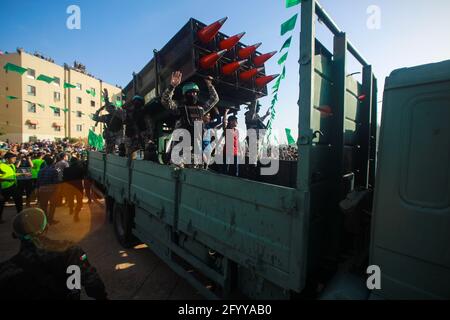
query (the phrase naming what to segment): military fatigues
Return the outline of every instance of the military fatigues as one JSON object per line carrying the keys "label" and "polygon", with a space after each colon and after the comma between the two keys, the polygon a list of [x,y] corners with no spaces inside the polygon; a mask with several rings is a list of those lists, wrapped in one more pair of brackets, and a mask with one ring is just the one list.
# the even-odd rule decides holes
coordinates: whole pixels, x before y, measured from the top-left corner
{"label": "military fatigues", "polygon": [[67,287],[67,279],[71,275],[67,273],[67,268],[72,265],[76,265],[80,267],[81,273],[81,283],[89,297],[97,299],[106,299],[107,295],[105,290],[105,286],[94,268],[88,262],[85,252],[80,248],[67,241],[58,241],[40,237],[38,246],[31,241],[22,241],[19,253],[7,261],[0,264],[0,299],[10,299],[51,300],[55,299],[60,300],[80,299],[80,290],[69,290]]}
{"label": "military fatigues", "polygon": [[155,124],[148,113],[149,111],[147,107],[143,106],[137,109],[135,108],[127,110],[126,115],[125,144],[128,156],[139,150],[147,150],[148,146],[155,143],[154,138]]}
{"label": "military fatigues", "polygon": [[219,102],[219,97],[216,90],[212,84],[208,84],[208,89],[210,97],[208,101],[204,105],[190,106],[186,106],[185,103],[173,100],[173,96],[175,91],[175,87],[169,86],[163,93],[161,101],[164,106],[169,109],[175,112],[181,118],[176,122],[175,129],[184,128],[189,130],[193,130],[195,121],[202,121],[203,116],[216,106],[215,105]]}
{"label": "military fatigues", "polygon": [[[115,109],[115,107],[111,105],[105,108],[108,112],[108,114],[100,116],[98,115],[94,115],[93,120],[98,122],[105,123],[105,128],[103,133],[103,137],[105,140],[105,150],[107,154],[114,153],[115,145],[120,145],[123,141],[123,122],[125,119],[125,112],[121,109]],[[109,104],[108,100],[106,103]]]}
{"label": "military fatigues", "polygon": [[176,122],[175,129],[183,128],[189,131],[191,135],[191,146],[194,146],[194,143],[198,143],[201,151],[201,141],[195,141],[194,130],[194,125],[196,121],[201,121],[203,124],[203,116],[216,106],[215,105],[219,102],[219,97],[217,91],[211,83],[207,83],[210,99],[203,105],[188,106],[183,102],[173,100],[173,96],[176,88],[170,85],[164,92],[162,96],[161,102],[163,106],[173,111],[179,118]]}

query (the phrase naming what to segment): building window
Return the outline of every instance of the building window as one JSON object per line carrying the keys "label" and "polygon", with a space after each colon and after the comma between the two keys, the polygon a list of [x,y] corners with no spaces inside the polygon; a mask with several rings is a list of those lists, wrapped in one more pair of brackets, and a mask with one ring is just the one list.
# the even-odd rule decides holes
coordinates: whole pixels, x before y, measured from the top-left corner
{"label": "building window", "polygon": [[76,128],[77,132],[81,132],[82,130],[82,125],[76,125]]}
{"label": "building window", "polygon": [[28,128],[31,130],[36,130],[37,129],[37,125],[35,124],[28,124]]}
{"label": "building window", "polygon": [[78,104],[82,104],[82,98],[81,97],[77,97],[76,100]]}
{"label": "building window", "polygon": [[95,101],[91,101],[91,107],[95,107],[96,106]]}
{"label": "building window", "polygon": [[27,95],[32,96],[36,96],[36,87],[29,85],[27,85]]}
{"label": "building window", "polygon": [[61,127],[59,126],[55,126],[54,128],[56,132],[60,132],[61,131]]}
{"label": "building window", "polygon": [[54,92],[54,101],[59,101],[61,100],[61,96],[60,92]]}
{"label": "building window", "polygon": [[28,112],[32,113],[36,113],[36,105],[35,103],[27,102],[28,110]]}
{"label": "building window", "polygon": [[59,86],[60,86],[60,78],[58,77],[54,77],[54,82],[53,80],[54,85]]}
{"label": "building window", "polygon": [[28,69],[27,72],[27,76],[28,78],[35,79],[35,70],[33,69]]}
{"label": "building window", "polygon": [[54,116],[56,117],[60,117],[61,115],[61,111],[58,107],[58,109],[54,109],[53,112]]}
{"label": "building window", "polygon": [[76,84],[77,88],[77,89],[82,90],[82,85],[79,83]]}
{"label": "building window", "polygon": [[81,118],[82,116],[82,112],[81,111],[77,111],[77,113],[76,111],[77,117]]}

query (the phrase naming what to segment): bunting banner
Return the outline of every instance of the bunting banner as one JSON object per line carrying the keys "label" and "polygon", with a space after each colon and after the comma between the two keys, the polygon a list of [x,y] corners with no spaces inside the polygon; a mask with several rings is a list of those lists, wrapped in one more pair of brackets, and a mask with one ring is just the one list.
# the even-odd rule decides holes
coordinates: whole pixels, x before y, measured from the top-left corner
{"label": "bunting banner", "polygon": [[290,36],[285,42],[281,48],[280,51],[281,52],[282,50],[290,48],[290,47],[292,40],[292,36]]}
{"label": "bunting banner", "polygon": [[15,72],[20,74],[21,75],[22,75],[29,69],[21,67],[11,63],[6,63],[4,66],[4,70],[8,72]]}
{"label": "bunting banner", "polygon": [[76,86],[66,82],[64,84],[64,88],[76,88]]}
{"label": "bunting banner", "polygon": [[292,31],[295,27],[298,15],[299,14],[296,14],[293,16],[281,25],[281,36],[285,35],[287,32]]}
{"label": "bunting banner", "polygon": [[[278,65],[282,66],[282,71],[272,88],[272,92],[273,96],[270,108],[270,112],[271,116],[268,122],[267,128],[268,132],[266,136],[266,142],[269,143],[272,132],[272,126],[275,119],[276,112],[275,107],[278,101],[278,97],[281,81],[286,78],[286,62],[289,54],[289,50],[292,43],[292,35],[290,35],[284,42],[280,50],[280,54],[284,50],[286,50],[278,60]],[[281,25],[281,37],[290,32],[294,30],[297,22],[298,17],[298,13],[290,18]],[[286,0],[286,8],[290,8],[300,4],[302,0]]]}
{"label": "bunting banner", "polygon": [[286,0],[286,8],[289,8],[300,4],[301,2],[301,0]]}
{"label": "bunting banner", "polygon": [[295,139],[293,138],[291,133],[291,129],[286,128],[285,130],[287,138],[288,144],[291,145],[295,145],[296,143]]}
{"label": "bunting banner", "polygon": [[42,74],[41,75],[40,74],[36,80],[43,81],[49,84],[53,82],[54,81],[54,77],[50,77]]}

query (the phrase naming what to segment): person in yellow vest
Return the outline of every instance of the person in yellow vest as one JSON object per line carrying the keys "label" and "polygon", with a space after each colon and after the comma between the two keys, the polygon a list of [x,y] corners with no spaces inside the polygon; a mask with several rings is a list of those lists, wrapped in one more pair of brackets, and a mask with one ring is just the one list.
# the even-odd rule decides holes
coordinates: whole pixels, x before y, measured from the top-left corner
{"label": "person in yellow vest", "polygon": [[33,165],[31,169],[32,177],[32,188],[33,198],[36,198],[36,189],[38,175],[45,162],[43,159],[46,153],[42,152],[36,152],[33,158],[32,163]]}
{"label": "person in yellow vest", "polygon": [[13,198],[16,207],[17,213],[21,212],[23,206],[22,199],[18,191],[16,167],[16,163],[17,157],[14,153],[9,152],[4,155],[5,162],[0,164],[0,170],[1,194],[3,199],[0,199],[0,223],[4,223],[3,218],[3,211],[5,203],[11,198]]}

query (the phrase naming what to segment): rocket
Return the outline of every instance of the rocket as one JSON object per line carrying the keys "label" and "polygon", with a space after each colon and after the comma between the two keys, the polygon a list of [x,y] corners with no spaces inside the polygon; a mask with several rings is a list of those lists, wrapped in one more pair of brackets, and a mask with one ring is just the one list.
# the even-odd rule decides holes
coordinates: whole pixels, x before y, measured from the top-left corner
{"label": "rocket", "polygon": [[250,80],[260,72],[264,70],[264,67],[259,67],[261,68],[256,68],[240,73],[239,78],[244,81],[248,81]]}
{"label": "rocket", "polygon": [[247,59],[245,60],[243,60],[234,62],[227,64],[222,67],[222,73],[225,75],[230,75],[232,74],[240,68],[244,63],[248,61]]}
{"label": "rocket", "polygon": [[243,32],[241,33],[223,40],[219,43],[219,48],[222,50],[226,49],[229,50],[233,48],[240,40],[245,34],[245,32]]}
{"label": "rocket", "polygon": [[257,43],[257,44],[240,49],[238,53],[239,58],[244,59],[249,57],[260,47],[262,43]]}
{"label": "rocket", "polygon": [[199,62],[201,68],[204,69],[209,69],[213,67],[214,67],[217,62],[227,51],[228,50],[222,50],[220,51],[211,53],[201,58]]}
{"label": "rocket", "polygon": [[255,66],[260,66],[262,65],[273,56],[278,52],[276,51],[274,51],[272,52],[258,56],[254,57],[253,60],[253,64],[254,62]]}
{"label": "rocket", "polygon": [[274,75],[271,75],[262,77],[258,77],[255,81],[256,86],[260,88],[264,87],[267,84],[278,77],[280,75],[278,74]]}
{"label": "rocket", "polygon": [[226,17],[224,18],[219,20],[210,25],[205,27],[198,32],[198,36],[201,42],[206,43],[204,44],[208,43],[213,40],[225,22],[228,18]]}

